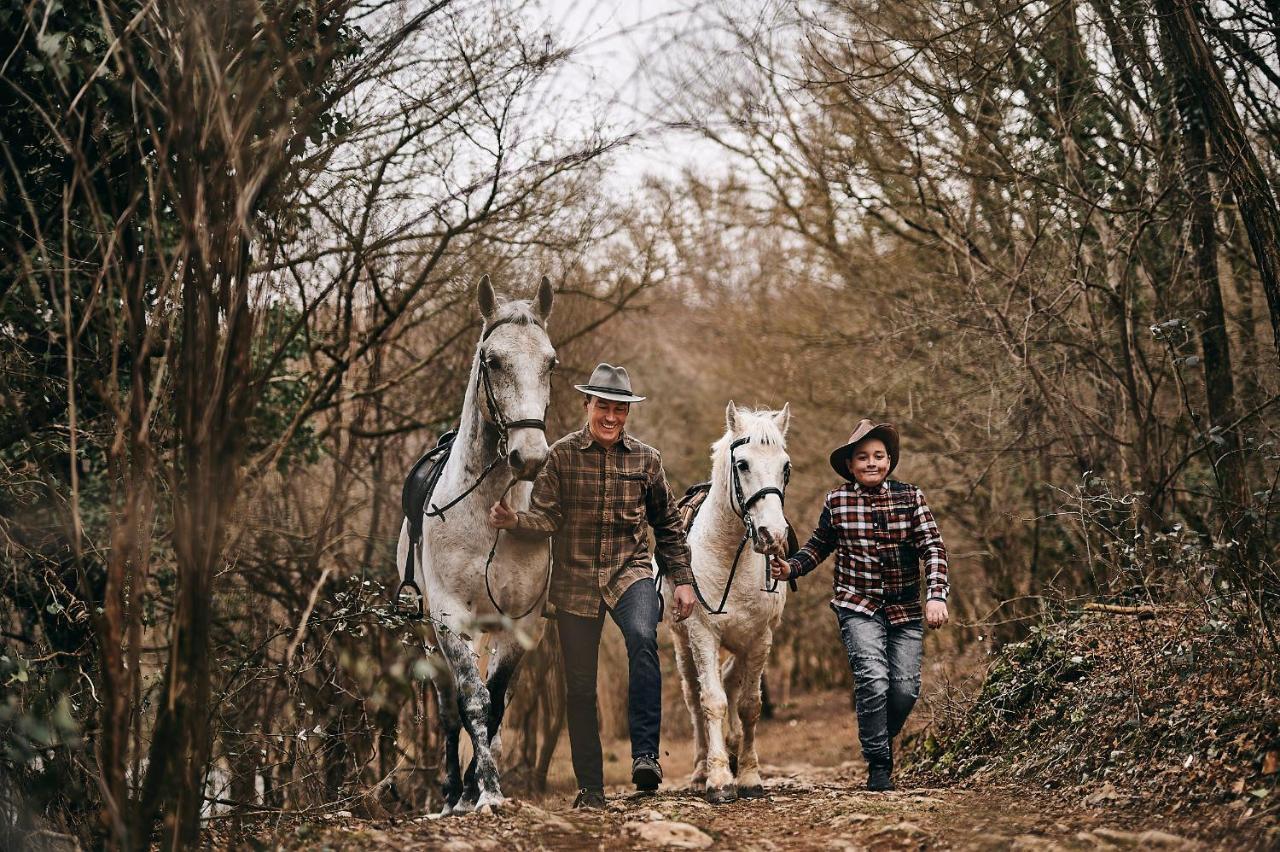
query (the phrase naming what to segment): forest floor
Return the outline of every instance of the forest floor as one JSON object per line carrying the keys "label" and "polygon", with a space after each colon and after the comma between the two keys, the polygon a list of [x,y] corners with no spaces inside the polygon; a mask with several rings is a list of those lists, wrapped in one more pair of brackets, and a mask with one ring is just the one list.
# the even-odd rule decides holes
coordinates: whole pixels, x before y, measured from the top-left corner
{"label": "forest floor", "polygon": [[[1280,846],[1280,835],[1262,826],[1244,827],[1228,807],[1206,805],[1169,812],[1139,799],[1113,795],[1106,789],[1043,790],[1025,782],[1006,783],[977,776],[942,788],[913,783],[911,775],[899,779],[896,793],[871,793],[864,790],[865,767],[856,754],[856,726],[847,693],[830,692],[801,696],[761,725],[759,741],[767,796],[713,807],[684,786],[693,761],[686,742],[672,743],[662,758],[668,781],[658,794],[643,796],[618,783],[608,788],[609,804],[604,811],[571,810],[572,791],[559,782],[559,791],[531,799],[513,799],[497,813],[363,823],[344,814],[276,830],[248,844],[261,849],[450,850],[675,848],[764,850],[823,849],[1268,849]],[[606,744],[607,779],[625,778],[627,744]]]}

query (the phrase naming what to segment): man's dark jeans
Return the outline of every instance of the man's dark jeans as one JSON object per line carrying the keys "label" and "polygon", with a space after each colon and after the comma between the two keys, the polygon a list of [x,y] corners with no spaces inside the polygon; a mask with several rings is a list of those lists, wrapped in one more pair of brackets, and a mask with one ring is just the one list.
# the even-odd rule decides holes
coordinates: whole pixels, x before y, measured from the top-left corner
{"label": "man's dark jeans", "polygon": [[[628,713],[633,758],[642,754],[658,755],[661,716],[661,678],[657,649],[656,628],[659,616],[659,600],[653,583],[640,579],[625,591],[611,613],[625,640],[629,661]],[[604,616],[603,607],[599,617],[589,618],[562,613],[556,616],[566,678],[567,716],[574,770],[580,789],[603,789],[603,773],[597,702],[598,651]]]}
{"label": "man's dark jeans", "polygon": [[859,736],[864,757],[869,765],[889,765],[891,760],[891,742],[901,730],[919,695],[924,624],[920,620],[898,625],[890,624],[882,609],[872,617],[850,609],[836,608],[842,638],[854,676]]}

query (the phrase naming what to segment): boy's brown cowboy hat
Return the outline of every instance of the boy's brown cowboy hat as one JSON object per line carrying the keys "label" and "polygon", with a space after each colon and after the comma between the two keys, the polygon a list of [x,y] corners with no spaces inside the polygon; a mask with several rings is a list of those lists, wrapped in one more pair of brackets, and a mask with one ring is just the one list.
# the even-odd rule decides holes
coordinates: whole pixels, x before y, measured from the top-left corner
{"label": "boy's brown cowboy hat", "polygon": [[865,418],[860,420],[847,442],[833,451],[830,455],[831,466],[842,478],[849,479],[851,475],[848,466],[848,461],[853,452],[855,445],[868,438],[879,438],[884,443],[890,458],[889,474],[896,468],[899,458],[899,435],[895,427],[888,423],[876,424]]}

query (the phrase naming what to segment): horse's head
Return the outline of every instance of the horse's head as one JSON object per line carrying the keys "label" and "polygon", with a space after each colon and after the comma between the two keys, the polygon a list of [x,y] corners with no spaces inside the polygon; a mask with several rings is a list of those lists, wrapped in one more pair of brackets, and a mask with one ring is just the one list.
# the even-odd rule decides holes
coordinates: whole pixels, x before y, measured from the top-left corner
{"label": "horse's head", "polygon": [[514,475],[519,479],[532,480],[544,463],[549,452],[544,420],[550,397],[550,375],[556,364],[555,351],[546,332],[546,321],[551,311],[554,295],[550,281],[544,276],[533,301],[515,300],[499,303],[489,278],[486,274],[477,288],[477,303],[485,324],[477,353],[482,415],[486,421],[506,433],[507,460]]}
{"label": "horse's head", "polygon": [[790,418],[789,404],[779,411],[740,409],[730,400],[726,410],[727,433],[713,447],[713,478],[718,486],[727,488],[730,505],[738,515],[748,515],[755,530],[753,548],[759,553],[786,555],[787,523],[783,509],[783,497],[791,467],[785,441]]}

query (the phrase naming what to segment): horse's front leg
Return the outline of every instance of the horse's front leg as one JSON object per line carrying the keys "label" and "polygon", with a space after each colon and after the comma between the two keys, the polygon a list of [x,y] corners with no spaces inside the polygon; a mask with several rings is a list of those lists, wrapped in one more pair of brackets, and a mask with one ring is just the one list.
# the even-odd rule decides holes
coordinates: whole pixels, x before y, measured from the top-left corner
{"label": "horse's front leg", "polygon": [[754,646],[742,657],[738,658],[737,663],[742,669],[741,689],[737,703],[736,712],[741,723],[741,737],[738,750],[737,781],[738,795],[746,799],[763,796],[763,787],[755,741],[756,728],[761,712],[761,676],[768,657],[772,639],[771,631],[766,631],[759,645]]}
{"label": "horse's front leg", "polygon": [[702,709],[698,673],[686,631],[678,628],[673,630],[676,661],[681,681],[683,695],[691,720],[693,730],[695,755],[693,771],[689,780],[689,785],[700,792],[705,786],[707,777],[705,719]]}
{"label": "horse's front leg", "polygon": [[[469,734],[473,745],[477,798],[474,805],[476,809],[486,810],[501,804],[504,800],[500,789],[498,771],[490,749],[488,727],[491,704],[488,689],[480,674],[477,657],[470,645],[453,630],[438,629],[439,644],[452,670],[457,689],[458,705],[462,724]],[[455,808],[456,812],[467,812],[472,804],[464,795]]]}
{"label": "horse's front leg", "polygon": [[[491,755],[496,763],[500,758],[501,749],[499,732],[505,711],[506,702],[521,660],[525,652],[524,646],[511,634],[503,633],[492,638],[493,652],[490,659],[486,683],[489,700],[487,727]],[[474,754],[466,770],[463,800],[475,803],[479,801],[481,794],[477,780],[477,760]]]}
{"label": "horse's front leg", "polygon": [[438,715],[444,738],[444,774],[441,791],[444,800],[442,810],[442,815],[450,815],[457,807],[463,791],[459,754],[459,744],[462,725],[457,694],[452,674],[447,665],[442,665],[432,673],[431,678],[437,695]]}
{"label": "horse's front leg", "polygon": [[707,768],[706,799],[714,805],[736,800],[737,796],[724,739],[724,727],[728,705],[721,679],[719,660],[719,637],[711,630],[700,624],[690,624],[688,630],[691,649],[697,671],[702,711],[706,726],[706,764]]}

